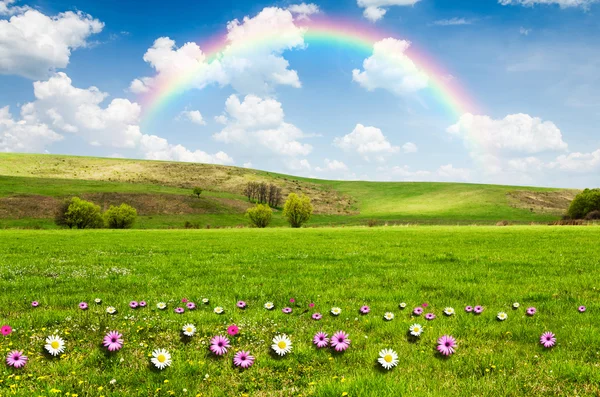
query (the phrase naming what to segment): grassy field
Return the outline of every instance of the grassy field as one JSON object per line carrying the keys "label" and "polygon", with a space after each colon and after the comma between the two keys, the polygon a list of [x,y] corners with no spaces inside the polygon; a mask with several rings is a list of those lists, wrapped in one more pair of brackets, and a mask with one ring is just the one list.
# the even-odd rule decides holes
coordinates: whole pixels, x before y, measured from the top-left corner
{"label": "grassy field", "polygon": [[[21,371],[0,365],[0,395],[25,396],[171,396],[397,396],[401,395],[462,396],[480,395],[495,396],[599,395],[600,391],[600,335],[598,285],[600,274],[600,227],[410,227],[175,231],[0,231],[0,323],[13,326],[13,333],[0,339],[0,350],[23,349],[31,360]],[[241,333],[232,339],[233,350],[246,349],[257,357],[254,366],[244,372],[232,366],[233,351],[218,359],[207,351],[208,338],[221,333],[232,323],[239,325]],[[311,338],[319,330],[349,332],[351,347],[341,355],[312,347]],[[44,337],[56,333],[66,338],[66,355],[52,360],[43,354]],[[281,359],[269,352],[270,339],[280,332],[291,336],[294,346],[291,354]],[[125,348],[109,356],[100,345],[103,334],[114,329],[124,333]],[[446,360],[435,354],[435,340],[445,333],[458,338],[457,353]],[[148,355],[155,348],[167,348],[173,356],[173,365],[161,372],[151,368]],[[381,348],[394,348],[401,358],[398,366],[387,373],[379,368],[376,359]],[[430,322],[411,316],[411,309],[425,302],[437,318]],[[540,347],[539,336],[547,330],[555,333],[559,342],[552,350]],[[407,339],[407,328],[416,321],[427,327],[417,343]],[[184,297],[200,304],[198,309],[179,315],[172,312]],[[179,331],[185,323],[194,323],[199,330],[189,343],[182,342]],[[480,316],[464,313],[464,306],[481,304],[486,308]],[[149,307],[134,310],[127,306],[130,300],[147,300]],[[456,308],[456,316],[446,317],[441,312],[447,305]],[[339,318],[327,314],[333,305],[343,309]],[[382,317],[385,311],[395,312],[395,320],[386,323]],[[524,315],[529,305],[539,310],[533,318]],[[367,316],[357,314],[364,303],[372,308]],[[319,323],[309,317],[317,310],[325,315]],[[499,310],[509,313],[506,322],[495,319]],[[246,311],[235,308],[237,300],[249,302]],[[262,304],[273,300],[276,310],[266,311]],[[223,316],[212,313],[215,305],[226,308]],[[83,300],[91,304],[85,312],[76,306]],[[281,307],[292,305],[293,314],[283,315]],[[111,317],[105,311],[110,304],[119,311]],[[160,312],[155,305],[163,300],[169,308]],[[578,313],[578,305],[587,305],[587,313]],[[29,303],[35,299],[41,303],[35,310]],[[409,304],[403,312],[398,307],[400,301]],[[211,299],[207,306],[199,303],[203,297]],[[522,304],[518,310],[511,309],[513,301]],[[103,300],[101,306],[92,303],[97,296]]]}

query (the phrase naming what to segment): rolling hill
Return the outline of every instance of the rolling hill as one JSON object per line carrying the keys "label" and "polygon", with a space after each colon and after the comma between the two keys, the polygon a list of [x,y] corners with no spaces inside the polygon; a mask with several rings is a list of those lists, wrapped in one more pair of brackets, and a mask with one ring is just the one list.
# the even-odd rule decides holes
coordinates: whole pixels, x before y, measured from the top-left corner
{"label": "rolling hill", "polygon": [[[310,196],[315,206],[315,214],[310,225],[361,225],[370,220],[391,224],[494,224],[502,219],[519,224],[535,222],[544,223],[558,219],[565,211],[577,190],[454,183],[333,181],[305,178],[236,167],[204,164],[69,156],[2,153],[0,157],[0,228],[53,228],[53,215],[57,206],[64,198],[76,195],[94,202],[105,208],[112,204],[128,203],[137,208],[140,216],[136,228],[182,228],[186,222],[202,227],[227,227],[247,225],[243,212],[252,205],[243,194],[244,186],[251,181],[262,181],[278,184],[286,195],[290,192],[300,192]],[[279,210],[275,212],[273,227],[286,225]],[[194,197],[190,191],[195,185],[204,188],[201,198]]]}

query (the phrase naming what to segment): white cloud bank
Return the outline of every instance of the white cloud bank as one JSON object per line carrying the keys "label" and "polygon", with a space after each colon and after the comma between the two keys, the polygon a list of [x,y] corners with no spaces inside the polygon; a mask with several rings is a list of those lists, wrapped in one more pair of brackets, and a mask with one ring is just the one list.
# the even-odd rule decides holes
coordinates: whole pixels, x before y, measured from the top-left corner
{"label": "white cloud bank", "polygon": [[421,0],[357,0],[357,4],[360,8],[364,8],[363,15],[367,19],[372,22],[376,22],[381,19],[386,13],[388,8],[392,6],[411,6],[419,2]]}
{"label": "white cloud bank", "polygon": [[547,5],[557,5],[563,8],[580,7],[584,9],[589,9],[592,4],[600,3],[600,0],[498,0],[498,3],[502,5],[520,5],[524,6]]}
{"label": "white cloud bank", "polygon": [[383,155],[397,153],[400,151],[400,147],[392,145],[379,128],[357,124],[352,132],[342,137],[338,137],[334,139],[334,145],[343,150],[357,153],[367,160],[373,155],[379,158]]}

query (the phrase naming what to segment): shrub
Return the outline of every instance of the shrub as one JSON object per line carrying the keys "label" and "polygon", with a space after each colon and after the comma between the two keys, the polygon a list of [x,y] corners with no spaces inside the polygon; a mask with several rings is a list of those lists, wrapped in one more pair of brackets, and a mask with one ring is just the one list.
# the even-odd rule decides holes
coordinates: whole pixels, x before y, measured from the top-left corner
{"label": "shrub", "polygon": [[104,217],[105,223],[108,228],[115,229],[128,229],[132,227],[137,217],[137,210],[131,206],[124,203],[119,206],[112,206],[112,204],[106,212],[105,210]]}
{"label": "shrub", "polygon": [[55,219],[56,224],[60,226],[68,226],[70,229],[74,227],[78,229],[93,228],[99,228],[103,227],[103,218],[99,206],[87,201],[81,199],[77,197],[74,197],[69,200],[66,200],[60,207]]}
{"label": "shrub", "polygon": [[600,212],[599,210],[595,210],[590,212],[585,216],[586,221],[587,220],[600,220]]}
{"label": "shrub", "polygon": [[509,222],[505,220],[501,221],[500,221],[496,223],[496,226],[508,226],[509,224]]}
{"label": "shrub", "polygon": [[571,218],[576,219],[583,219],[587,214],[591,212],[600,210],[600,189],[596,188],[597,189],[586,189],[582,192],[577,195],[573,201],[572,201],[568,210],[568,214]]}
{"label": "shrub", "polygon": [[200,225],[199,222],[193,222],[187,221],[184,223],[184,227],[187,229],[200,229]]}
{"label": "shrub", "polygon": [[71,229],[74,225],[71,219],[67,218],[66,214],[71,203],[72,199],[65,199],[60,205],[56,212],[55,217],[55,225],[63,227],[68,227]]}
{"label": "shrub", "polygon": [[[367,220],[367,226],[370,227],[374,227],[378,225],[378,220],[374,219],[371,219]],[[387,222],[386,225],[387,227]]]}
{"label": "shrub", "polygon": [[203,190],[199,187],[195,187],[193,190],[193,194],[196,195],[199,199],[200,197],[200,196]]}
{"label": "shrub", "polygon": [[292,228],[299,228],[310,219],[313,212],[313,207],[309,197],[303,195],[299,197],[296,193],[290,193],[284,205],[283,215],[286,217]]}
{"label": "shrub", "polygon": [[270,224],[272,217],[272,209],[268,205],[264,204],[259,204],[254,207],[247,210],[246,215],[249,219],[251,224],[256,227],[261,228],[265,228]]}

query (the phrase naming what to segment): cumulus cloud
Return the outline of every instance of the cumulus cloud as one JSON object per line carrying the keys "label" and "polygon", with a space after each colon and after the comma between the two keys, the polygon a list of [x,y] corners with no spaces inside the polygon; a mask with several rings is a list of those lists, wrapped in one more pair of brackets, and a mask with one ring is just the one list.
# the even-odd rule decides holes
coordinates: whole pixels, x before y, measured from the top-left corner
{"label": "cumulus cloud", "polygon": [[178,115],[177,119],[180,120],[186,120],[195,124],[200,125],[206,125],[206,123],[200,111],[196,110],[184,110]]}
{"label": "cumulus cloud", "polygon": [[375,155],[379,160],[383,155],[390,154],[399,152],[400,148],[391,144],[379,128],[357,124],[352,132],[342,137],[336,137],[334,140],[334,145],[341,149],[351,152],[355,152],[361,155],[368,161],[370,156]]}
{"label": "cumulus cloud", "polygon": [[28,122],[22,119],[18,120],[13,119],[8,106],[0,109],[0,152],[41,152],[49,145],[63,139],[62,135],[55,132],[47,125],[43,123]]}
{"label": "cumulus cloud", "polygon": [[174,145],[169,143],[166,139],[153,135],[143,135],[140,140],[140,148],[145,154],[145,158],[151,160],[165,160],[189,162],[194,162],[229,165],[234,163],[233,159],[225,153],[220,151],[215,154],[209,154],[201,150],[191,151],[181,145]]}
{"label": "cumulus cloud", "polygon": [[498,3],[502,5],[520,5],[524,6],[547,5],[557,5],[561,7],[561,8],[580,7],[584,9],[589,9],[591,5],[600,2],[600,0],[498,0]]}
{"label": "cumulus cloud", "polygon": [[461,168],[457,168],[450,164],[446,164],[448,165],[443,165],[439,167],[436,173],[441,178],[453,181],[469,181],[471,177],[471,172],[469,169]]}
{"label": "cumulus cloud", "polygon": [[344,163],[340,161],[336,160],[331,160],[326,158],[324,161],[324,167],[317,167],[316,166],[315,171],[320,172],[333,171],[331,172],[342,171],[347,171],[348,169],[347,165]]}
{"label": "cumulus cloud", "polygon": [[468,181],[472,179],[473,173],[471,170],[464,168],[457,168],[450,164],[445,164],[432,171],[424,170],[412,170],[410,166],[392,166],[394,167],[382,166],[377,168],[379,177],[376,179],[390,181],[396,180],[407,181],[449,181],[453,182]]}
{"label": "cumulus cloud", "polygon": [[393,6],[409,6],[416,4],[421,0],[357,0],[357,3],[360,8],[364,8],[363,14],[365,18],[372,22],[375,22],[381,19],[386,13],[388,7]]}
{"label": "cumulus cloud", "polygon": [[288,10],[294,14],[298,20],[308,19],[311,15],[320,13],[320,9],[317,5],[312,3],[309,4],[303,3],[299,4],[295,4],[288,7]]}
{"label": "cumulus cloud", "polygon": [[385,89],[397,95],[403,95],[421,90],[428,86],[428,76],[405,54],[411,44],[409,41],[395,39],[393,38],[387,38],[374,43],[373,54],[363,62],[363,71],[357,69],[353,70],[353,80],[369,91],[379,88]]}
{"label": "cumulus cloud", "polygon": [[416,144],[410,142],[406,142],[402,147],[403,152],[406,153],[416,153],[418,150],[418,148]]}
{"label": "cumulus cloud", "polygon": [[549,168],[558,169],[563,171],[580,172],[600,171],[600,149],[593,152],[587,153],[576,152],[558,156],[555,161],[551,162],[548,166]]}
{"label": "cumulus cloud", "polygon": [[271,98],[264,99],[254,95],[247,95],[241,102],[237,95],[232,95],[226,100],[225,111],[227,120],[225,126],[220,132],[213,135],[214,139],[221,142],[241,144],[249,147],[259,145],[275,153],[286,156],[297,156],[309,154],[312,150],[312,145],[302,143],[298,140],[306,137],[301,130],[292,124],[285,122],[285,117],[281,103]]}
{"label": "cumulus cloud", "polygon": [[11,7],[12,1],[2,1],[0,5],[0,14],[13,15],[9,20],[0,20],[0,74],[13,74],[32,79],[39,79],[48,77],[55,69],[64,68],[68,65],[72,51],[88,45],[87,39],[92,35],[98,33],[103,29],[104,25],[101,21],[81,12],[66,12],[50,17],[36,10],[20,7]]}

